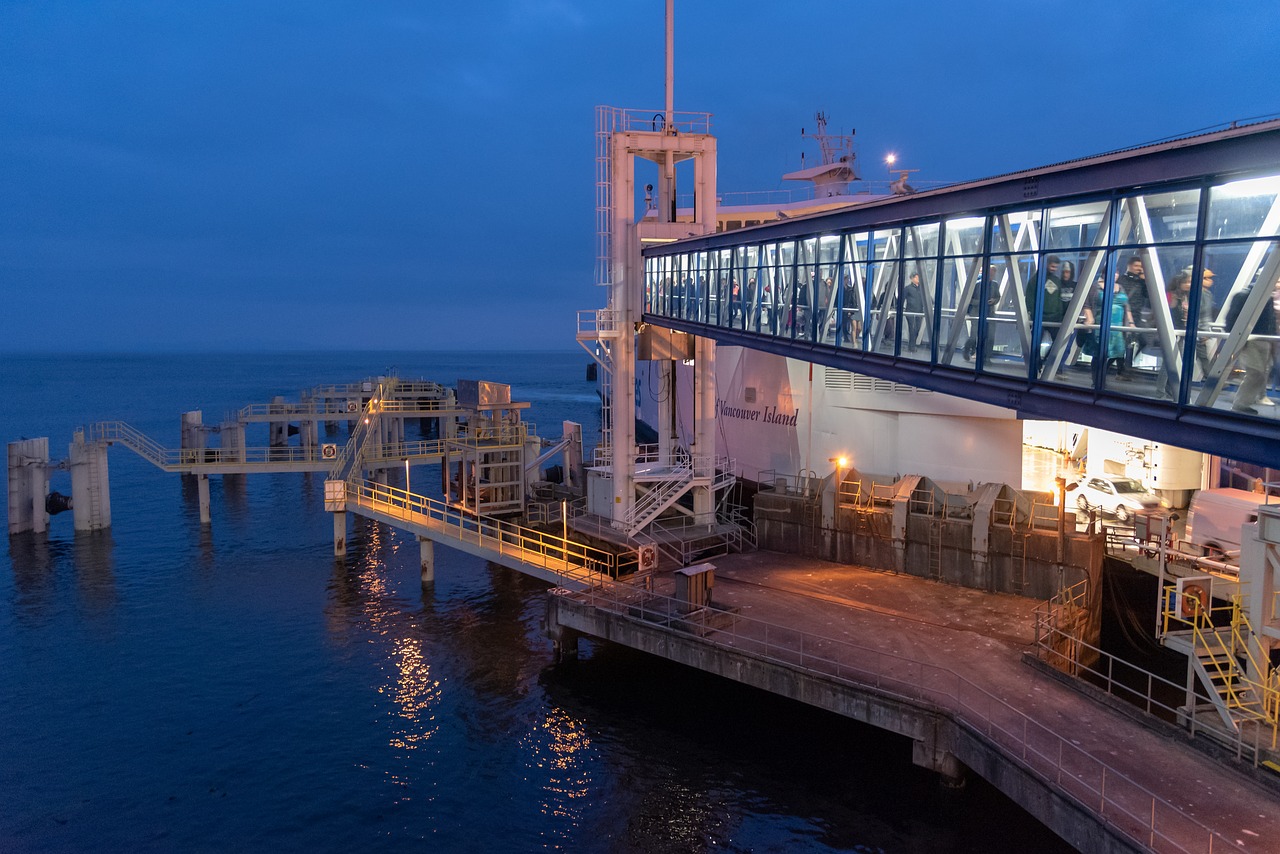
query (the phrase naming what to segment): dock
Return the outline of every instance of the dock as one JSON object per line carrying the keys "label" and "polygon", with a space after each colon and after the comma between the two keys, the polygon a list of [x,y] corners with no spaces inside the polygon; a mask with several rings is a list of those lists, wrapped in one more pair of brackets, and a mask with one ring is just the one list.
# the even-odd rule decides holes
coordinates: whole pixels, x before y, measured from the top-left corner
{"label": "dock", "polygon": [[674,576],[658,574],[581,591],[555,590],[548,600],[547,629],[565,654],[573,651],[577,636],[608,640],[825,709],[912,739],[914,761],[958,785],[967,770],[981,776],[1082,851],[1265,851],[1280,834],[1277,788],[1197,748],[1183,731],[1096,700],[1027,660],[1035,642],[1033,619],[1037,603],[1022,597],[971,590],[918,578],[772,552],[757,552],[717,558],[711,607],[693,608],[674,598]]}

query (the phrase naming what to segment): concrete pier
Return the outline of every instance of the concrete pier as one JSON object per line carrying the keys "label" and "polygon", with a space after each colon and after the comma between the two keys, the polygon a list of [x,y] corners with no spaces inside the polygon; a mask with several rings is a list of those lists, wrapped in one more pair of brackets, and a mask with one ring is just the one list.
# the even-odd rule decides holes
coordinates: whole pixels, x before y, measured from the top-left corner
{"label": "concrete pier", "polygon": [[48,469],[49,463],[48,438],[43,437],[12,442],[7,445],[8,527],[10,535],[29,532],[42,533],[48,528],[48,516],[45,507],[45,501],[48,494]]}
{"label": "concrete pier", "polygon": [[434,567],[434,543],[431,539],[419,536],[417,539],[420,547],[420,560],[421,584],[425,587],[433,583],[435,578]]}
{"label": "concrete pier", "polygon": [[209,475],[202,473],[197,476],[198,496],[200,520],[203,525],[207,525],[211,524],[210,490]]}
{"label": "concrete pier", "polygon": [[105,530],[111,526],[111,508],[107,446],[103,442],[85,443],[83,432],[77,432],[74,440],[69,446],[69,463],[72,481],[72,507],[75,531],[82,532]]}
{"label": "concrete pier", "polygon": [[1193,747],[1190,736],[1163,722],[1098,704],[1090,697],[1022,661],[1033,638],[1031,614],[1037,603],[1023,597],[986,593],[899,574],[868,570],[785,554],[760,552],[716,558],[715,607],[681,615],[668,572],[629,584],[614,584],[583,592],[554,591],[548,601],[547,630],[562,656],[581,635],[609,640],[865,722],[912,739],[914,761],[939,773],[944,784],[955,785],[967,770],[982,776],[1079,850],[1094,852],[1156,850],[1214,851],[1267,849],[1280,834],[1276,792]]}
{"label": "concrete pier", "polygon": [[344,557],[347,553],[347,514],[345,511],[333,512],[334,534],[334,553],[335,557]]}

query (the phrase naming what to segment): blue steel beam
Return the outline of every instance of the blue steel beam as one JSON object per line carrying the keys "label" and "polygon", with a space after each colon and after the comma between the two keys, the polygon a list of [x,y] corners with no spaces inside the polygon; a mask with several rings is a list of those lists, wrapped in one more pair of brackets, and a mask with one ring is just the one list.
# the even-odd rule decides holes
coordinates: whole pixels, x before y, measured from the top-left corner
{"label": "blue steel beam", "polygon": [[1039,382],[998,374],[986,374],[869,352],[841,349],[830,345],[783,339],[646,313],[643,322],[713,339],[720,344],[744,347],[883,379],[1013,410],[1021,418],[1067,421],[1270,467],[1280,467],[1280,423],[1264,422],[1227,411],[1180,406],[1176,403]]}

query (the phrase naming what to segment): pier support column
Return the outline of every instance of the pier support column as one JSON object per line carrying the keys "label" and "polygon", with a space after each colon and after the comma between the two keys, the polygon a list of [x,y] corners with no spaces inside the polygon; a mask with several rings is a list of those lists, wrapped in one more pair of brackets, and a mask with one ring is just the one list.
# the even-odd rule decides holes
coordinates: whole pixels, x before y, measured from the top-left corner
{"label": "pier support column", "polygon": [[203,450],[206,445],[206,436],[203,425],[201,409],[182,413],[181,420],[180,447],[182,451],[180,457],[184,465],[203,461]]}
{"label": "pier support column", "polygon": [[8,443],[8,531],[10,535],[28,532],[42,533],[47,529],[48,519],[45,503],[48,492],[48,438],[44,437]]}
{"label": "pier support column", "polygon": [[221,456],[221,461],[239,463],[245,461],[245,450],[246,444],[244,423],[236,421],[223,422],[220,428]]}
{"label": "pier support column", "polygon": [[207,525],[211,524],[210,497],[210,491],[209,478],[207,474],[198,474],[198,494],[199,500],[200,520],[202,524]]}
{"label": "pier support column", "polygon": [[74,440],[69,446],[69,460],[72,483],[72,508],[75,531],[92,531],[103,530],[111,526],[111,513],[107,448],[105,443],[85,444],[83,431],[76,431]]}
{"label": "pier support column", "polygon": [[334,528],[334,557],[344,557],[347,553],[347,513],[344,511],[333,512]]}
{"label": "pier support column", "polygon": [[[705,473],[709,474],[713,484],[715,479],[716,432],[716,382],[715,365],[716,343],[711,338],[696,337],[695,343],[695,430],[694,453],[707,461],[708,468]],[[710,524],[714,522],[715,498],[713,486],[709,484],[693,487],[693,507],[696,520],[699,524]],[[695,467],[695,475],[705,474]]]}
{"label": "pier support column", "polygon": [[939,774],[941,783],[948,788],[962,788],[965,784],[967,769],[951,751],[943,744],[935,728],[930,728],[922,740],[913,741],[912,750],[912,760],[915,765],[931,770]]}
{"label": "pier support column", "polygon": [[557,663],[576,660],[578,656],[578,640],[581,634],[578,630],[562,625],[559,620],[559,611],[557,605],[557,596],[546,596],[546,616],[545,623],[547,637],[552,640],[554,660]]}
{"label": "pier support column", "polygon": [[425,587],[434,583],[434,542],[427,538],[419,536],[421,583]]}
{"label": "pier support column", "polygon": [[[288,422],[274,422],[269,422],[269,447],[282,447],[288,445]],[[274,396],[271,400],[269,409],[271,413],[283,412],[285,400],[283,396]]]}

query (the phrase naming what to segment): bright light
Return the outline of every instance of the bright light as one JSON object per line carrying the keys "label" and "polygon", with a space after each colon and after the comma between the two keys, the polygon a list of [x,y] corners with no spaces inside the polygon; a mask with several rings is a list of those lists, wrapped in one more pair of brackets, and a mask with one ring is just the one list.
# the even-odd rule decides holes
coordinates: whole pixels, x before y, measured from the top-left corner
{"label": "bright light", "polygon": [[848,465],[848,460],[846,457],[842,456],[837,459],[837,466],[841,468],[846,468]]}
{"label": "bright light", "polygon": [[885,161],[888,166],[893,166],[897,159],[895,154],[891,153],[886,156]]}
{"label": "bright light", "polygon": [[1260,178],[1248,179],[1233,182],[1212,188],[1213,198],[1216,200],[1260,196],[1275,195],[1280,192],[1280,175]]}

